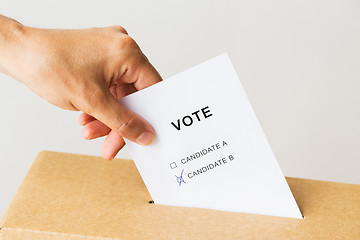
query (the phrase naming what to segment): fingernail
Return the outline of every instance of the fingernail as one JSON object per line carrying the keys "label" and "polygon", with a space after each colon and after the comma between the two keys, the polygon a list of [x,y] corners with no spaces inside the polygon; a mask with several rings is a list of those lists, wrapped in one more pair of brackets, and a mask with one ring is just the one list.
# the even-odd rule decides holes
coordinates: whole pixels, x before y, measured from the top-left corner
{"label": "fingernail", "polygon": [[153,134],[151,132],[147,131],[143,132],[136,140],[136,142],[142,145],[147,145],[151,144],[151,143],[153,139]]}

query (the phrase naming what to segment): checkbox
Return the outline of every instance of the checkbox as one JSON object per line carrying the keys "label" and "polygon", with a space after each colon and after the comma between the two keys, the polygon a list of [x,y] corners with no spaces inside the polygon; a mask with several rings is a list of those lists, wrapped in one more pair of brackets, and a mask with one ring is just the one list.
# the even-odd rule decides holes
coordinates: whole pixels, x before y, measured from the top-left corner
{"label": "checkbox", "polygon": [[174,162],[170,163],[171,170],[172,169],[173,169],[177,167],[176,163]]}

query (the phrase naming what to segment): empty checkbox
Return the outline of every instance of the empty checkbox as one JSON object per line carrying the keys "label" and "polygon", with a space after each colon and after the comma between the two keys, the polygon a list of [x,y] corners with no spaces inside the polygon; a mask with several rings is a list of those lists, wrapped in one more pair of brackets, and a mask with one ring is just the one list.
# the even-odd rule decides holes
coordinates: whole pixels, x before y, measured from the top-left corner
{"label": "empty checkbox", "polygon": [[170,165],[171,169],[173,169],[177,167],[176,163],[174,162],[173,161]]}

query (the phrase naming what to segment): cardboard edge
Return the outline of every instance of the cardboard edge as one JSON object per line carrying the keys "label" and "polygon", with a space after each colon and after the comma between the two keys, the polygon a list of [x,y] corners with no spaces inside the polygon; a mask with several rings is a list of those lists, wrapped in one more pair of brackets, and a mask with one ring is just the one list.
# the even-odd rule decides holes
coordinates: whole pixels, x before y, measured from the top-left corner
{"label": "cardboard edge", "polygon": [[[16,228],[6,227],[2,227],[2,234],[0,231],[0,240],[5,240],[18,239],[18,234],[20,233],[22,234],[22,239],[32,239],[53,240],[58,240],[62,239],[71,240],[80,240],[82,239],[87,240],[91,239],[92,240],[120,240],[122,239],[96,236],[85,235],[77,234],[73,234],[57,232],[45,231],[28,229]],[[2,235],[7,233],[6,238]]]}
{"label": "cardboard edge", "polygon": [[360,184],[354,183],[345,182],[329,180],[313,179],[301,177],[291,177],[285,176],[285,179],[288,180],[292,181],[293,180],[299,179],[303,181],[313,181],[325,183],[332,184],[341,185],[345,184],[348,185],[352,185],[359,186]]}

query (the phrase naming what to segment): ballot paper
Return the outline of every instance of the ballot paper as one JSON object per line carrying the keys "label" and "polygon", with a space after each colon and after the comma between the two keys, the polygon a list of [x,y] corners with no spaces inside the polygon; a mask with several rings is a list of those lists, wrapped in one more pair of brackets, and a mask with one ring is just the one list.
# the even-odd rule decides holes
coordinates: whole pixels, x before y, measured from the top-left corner
{"label": "ballot paper", "polygon": [[150,146],[142,146],[131,141],[125,140],[129,151],[155,204],[202,208],[296,218],[303,218],[274,155],[227,54],[225,53],[147,88],[125,97],[120,102],[147,120],[155,130],[155,140]]}

